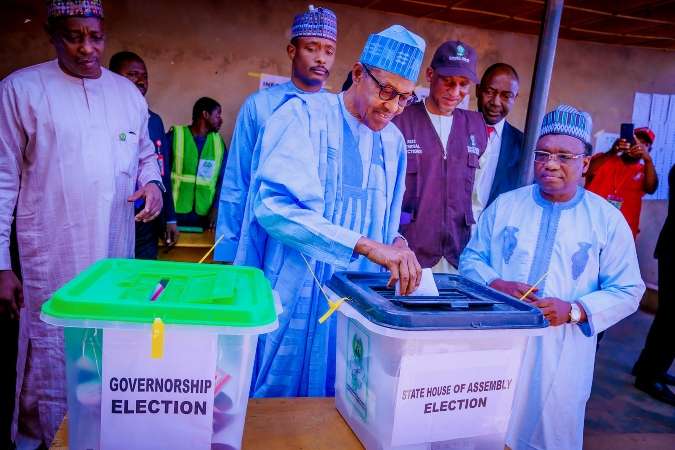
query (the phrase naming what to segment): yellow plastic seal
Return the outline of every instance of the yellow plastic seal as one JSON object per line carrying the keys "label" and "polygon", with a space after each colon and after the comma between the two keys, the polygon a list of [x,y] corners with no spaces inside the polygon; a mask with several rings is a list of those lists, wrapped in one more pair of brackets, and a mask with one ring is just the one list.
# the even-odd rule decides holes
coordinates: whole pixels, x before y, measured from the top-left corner
{"label": "yellow plastic seal", "polygon": [[319,323],[322,324],[335,312],[344,301],[348,300],[347,296],[334,301],[328,300],[329,308],[319,319]]}
{"label": "yellow plastic seal", "polygon": [[151,358],[159,359],[163,357],[164,345],[164,326],[163,321],[159,318],[155,318],[153,322],[152,328],[151,347]]}

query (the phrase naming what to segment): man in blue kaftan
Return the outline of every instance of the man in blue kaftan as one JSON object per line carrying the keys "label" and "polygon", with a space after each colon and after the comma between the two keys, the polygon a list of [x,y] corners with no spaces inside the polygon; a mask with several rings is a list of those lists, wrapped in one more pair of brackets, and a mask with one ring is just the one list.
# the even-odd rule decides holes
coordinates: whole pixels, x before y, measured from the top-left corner
{"label": "man in blue kaftan", "polygon": [[257,397],[334,395],[335,349],[335,316],[320,326],[318,319],[328,307],[320,286],[328,280],[336,269],[379,271],[383,267],[391,271],[390,284],[400,281],[402,294],[410,293],[419,283],[422,268],[397,232],[404,186],[406,158],[404,137],[390,121],[414,100],[413,89],[417,80],[425,46],[423,39],[400,26],[396,25],[369,37],[359,61],[352,69],[354,83],[347,91],[337,95],[327,93],[295,96],[279,108],[268,121],[259,143],[260,163],[252,185],[239,247],[235,263],[262,267],[274,290],[279,293],[283,306],[279,329],[260,340],[251,394]]}
{"label": "man in blue kaftan", "polygon": [[597,334],[635,311],[645,288],[641,278],[632,234],[620,212],[604,199],[582,188],[579,183],[587,167],[590,153],[591,117],[565,104],[545,116],[535,152],[534,167],[536,183],[501,195],[482,213],[475,233],[460,258],[460,274],[519,298],[540,280],[535,291],[526,300],[540,308],[550,323],[543,336],[529,338],[516,390],[512,415],[507,436],[507,444],[513,450],[528,449],[567,450],[582,449],[585,406],[591,391]]}
{"label": "man in blue kaftan", "polygon": [[233,262],[237,250],[252,174],[257,166],[257,155],[254,151],[262,127],[273,112],[290,97],[296,94],[321,92],[329,76],[335,58],[337,35],[337,20],[335,15],[330,9],[310,6],[309,10],[295,17],[291,32],[291,40],[287,47],[287,52],[292,64],[292,73],[290,81],[256,92],[247,98],[240,110],[236,121],[231,143],[220,196],[216,229],[216,239],[223,238],[214,251],[214,261]]}

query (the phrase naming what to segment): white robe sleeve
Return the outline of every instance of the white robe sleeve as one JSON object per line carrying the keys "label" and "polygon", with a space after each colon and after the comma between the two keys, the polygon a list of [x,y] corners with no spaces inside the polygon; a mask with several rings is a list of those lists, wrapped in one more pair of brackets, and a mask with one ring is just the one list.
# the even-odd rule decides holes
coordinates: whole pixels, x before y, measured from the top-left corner
{"label": "white robe sleeve", "polygon": [[[260,187],[253,202],[255,217],[269,235],[283,243],[317,260],[344,267],[352,260],[354,247],[362,235],[332,223],[323,216],[325,207],[324,190],[318,172],[322,149],[315,148],[310,136],[309,115],[300,99],[291,99],[270,117],[266,125],[261,144],[260,165],[256,177]],[[325,146],[325,141],[319,144]]]}
{"label": "white robe sleeve", "polygon": [[11,227],[18,194],[23,161],[23,152],[27,143],[27,137],[21,122],[16,93],[10,80],[2,80],[0,84],[0,270],[11,270],[11,261],[9,248]]}
{"label": "white robe sleeve", "polygon": [[461,275],[480,283],[488,285],[500,276],[491,266],[491,247],[492,235],[497,208],[499,201],[495,200],[488,208],[484,210],[479,219],[475,231],[468,244],[460,256],[459,265],[459,271]]}
{"label": "white robe sleeve", "polygon": [[632,234],[626,222],[622,218],[611,223],[608,232],[607,243],[600,253],[598,281],[599,289],[581,297],[578,301],[582,304],[589,320],[579,325],[584,334],[590,337],[606,329],[636,311],[645,289],[645,284],[641,278],[636,251]]}

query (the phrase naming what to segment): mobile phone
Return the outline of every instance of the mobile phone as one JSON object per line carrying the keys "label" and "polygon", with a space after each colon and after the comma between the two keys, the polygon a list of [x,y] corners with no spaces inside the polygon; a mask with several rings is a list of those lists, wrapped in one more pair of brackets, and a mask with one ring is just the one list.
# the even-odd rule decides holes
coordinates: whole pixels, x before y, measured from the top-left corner
{"label": "mobile phone", "polygon": [[630,144],[634,144],[635,143],[634,136],[634,124],[632,123],[623,123],[621,124],[620,133],[620,139],[624,139],[630,143]]}

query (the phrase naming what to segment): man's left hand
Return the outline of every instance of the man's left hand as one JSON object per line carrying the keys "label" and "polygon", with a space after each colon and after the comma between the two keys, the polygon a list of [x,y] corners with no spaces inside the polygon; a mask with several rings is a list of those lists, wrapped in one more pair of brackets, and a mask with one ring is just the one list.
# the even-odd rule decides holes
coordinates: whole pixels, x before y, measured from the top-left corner
{"label": "man's left hand", "polygon": [[143,210],[136,215],[135,220],[139,222],[149,222],[155,219],[162,212],[163,203],[162,194],[158,186],[154,183],[148,183],[128,198],[128,202],[133,202],[141,198],[145,198],[145,206]]}
{"label": "man's left hand", "polygon": [[208,225],[210,230],[211,230],[215,229],[217,221],[218,216],[216,207],[212,207],[208,215]]}
{"label": "man's left hand", "polygon": [[571,303],[562,300],[554,297],[546,297],[533,302],[531,303],[541,310],[551,326],[558,326],[567,323],[569,320],[569,316],[571,309]]}

